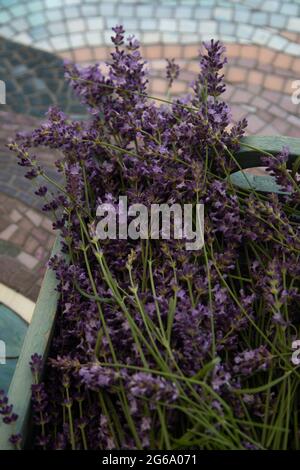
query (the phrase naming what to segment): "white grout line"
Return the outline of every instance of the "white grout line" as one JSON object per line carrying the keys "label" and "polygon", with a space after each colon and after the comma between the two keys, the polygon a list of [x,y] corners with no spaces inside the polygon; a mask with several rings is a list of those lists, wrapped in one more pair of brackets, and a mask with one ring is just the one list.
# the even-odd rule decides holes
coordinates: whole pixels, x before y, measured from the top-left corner
{"label": "white grout line", "polygon": [[23,319],[26,323],[30,323],[32,318],[35,306],[35,303],[23,296],[23,295],[16,292],[12,289],[0,283],[0,302],[12,310]]}

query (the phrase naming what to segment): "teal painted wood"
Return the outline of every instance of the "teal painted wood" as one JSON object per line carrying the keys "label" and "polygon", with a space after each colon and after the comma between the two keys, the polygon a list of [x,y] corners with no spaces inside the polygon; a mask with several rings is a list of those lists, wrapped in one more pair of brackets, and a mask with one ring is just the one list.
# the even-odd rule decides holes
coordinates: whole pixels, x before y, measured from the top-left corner
{"label": "teal painted wood", "polygon": [[[0,417],[0,450],[12,450],[13,447],[8,440],[11,434],[20,432],[25,438],[28,436],[30,425],[30,413],[31,393],[32,375],[30,370],[29,363],[32,354],[38,353],[46,359],[50,340],[53,329],[57,308],[58,294],[55,289],[57,282],[54,273],[48,269],[45,275],[44,279],[34,312],[31,323],[28,329],[16,368],[8,393],[9,400],[14,406],[14,411],[20,416],[14,425],[4,425]],[[52,254],[60,252],[60,241],[57,239],[54,245]]]}
{"label": "teal painted wood", "polygon": [[[290,151],[288,166],[290,168],[299,156],[300,154],[300,139],[281,136],[248,136],[243,138],[241,147],[236,157],[238,163],[242,169],[264,166],[261,160],[262,154],[258,152],[255,148],[263,150],[274,155],[279,153],[282,150],[283,146],[288,146]],[[242,171],[237,171],[229,176],[233,184],[244,189],[251,189],[260,192],[273,192],[279,194],[286,194],[278,184],[273,176],[269,175],[255,175],[248,173],[246,174]]]}

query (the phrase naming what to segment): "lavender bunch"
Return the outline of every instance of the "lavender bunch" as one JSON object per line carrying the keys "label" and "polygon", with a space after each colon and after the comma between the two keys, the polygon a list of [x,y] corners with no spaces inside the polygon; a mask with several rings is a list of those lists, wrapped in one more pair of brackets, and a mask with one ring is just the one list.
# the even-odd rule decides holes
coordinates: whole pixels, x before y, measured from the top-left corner
{"label": "lavender bunch", "polygon": [[[62,237],[62,253],[52,258],[49,265],[56,273],[60,298],[54,336],[43,382],[38,371],[40,360],[34,356],[31,365],[35,382],[32,390],[37,446],[47,449],[193,449],[299,448],[297,389],[300,375],[287,358],[291,342],[299,328],[297,313],[299,306],[298,282],[299,228],[290,219],[290,209],[285,200],[234,188],[226,176],[237,167],[235,155],[246,126],[245,120],[231,126],[230,108],[220,99],[225,87],[222,73],[224,48],[217,40],[204,44],[204,52],[200,57],[200,73],[190,96],[164,103],[147,98],[147,73],[136,38],[125,40],[123,27],[116,26],[112,40],[115,46],[107,76],[101,73],[98,66],[83,68],[66,63],[66,78],[91,115],[86,122],[72,121],[57,108],[50,109],[45,123],[28,136],[21,135],[10,146],[27,172],[26,177],[35,181],[45,180],[36,190],[37,195],[45,199],[44,211],[53,213]],[[127,195],[129,204],[142,203],[148,206],[155,203],[205,204],[205,245],[200,251],[186,251],[185,240],[98,240],[95,234],[96,209],[100,202],[116,203],[120,195]],[[57,172],[65,178],[62,186],[48,176],[29,150],[41,145],[61,150],[63,157],[57,164]],[[168,70],[169,85],[179,72],[171,60]],[[271,269],[271,259],[276,264],[275,274]],[[284,396],[289,406],[281,403]]]}

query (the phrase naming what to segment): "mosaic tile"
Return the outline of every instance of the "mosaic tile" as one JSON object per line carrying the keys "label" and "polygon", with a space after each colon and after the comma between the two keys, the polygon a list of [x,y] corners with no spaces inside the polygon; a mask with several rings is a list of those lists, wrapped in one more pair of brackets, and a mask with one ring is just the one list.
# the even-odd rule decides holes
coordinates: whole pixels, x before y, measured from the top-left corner
{"label": "mosaic tile", "polygon": [[119,4],[117,8],[117,14],[121,17],[127,18],[128,17],[132,17],[134,14],[134,7],[132,4],[124,5]]}
{"label": "mosaic tile", "polygon": [[260,11],[256,11],[251,13],[251,24],[255,25],[260,26],[266,25],[268,21],[268,14],[264,12]]}
{"label": "mosaic tile", "polygon": [[218,20],[225,21],[229,21],[231,20],[233,16],[233,12],[231,8],[222,8],[218,7],[214,9],[214,18]]}
{"label": "mosaic tile", "polygon": [[212,12],[211,8],[201,8],[197,9],[196,9],[193,16],[197,19],[204,20],[213,18],[212,17]]}
{"label": "mosaic tile", "polygon": [[164,32],[176,32],[177,30],[177,21],[174,19],[159,19],[159,29],[163,31]]}
{"label": "mosaic tile", "polygon": [[179,20],[179,31],[185,33],[183,32],[187,32],[191,33],[196,32],[196,22],[192,21],[194,20],[188,20],[183,19]]}
{"label": "mosaic tile", "polygon": [[281,14],[272,13],[270,16],[270,23],[268,24],[274,28],[282,29],[286,26],[287,20],[285,16]]}
{"label": "mosaic tile", "polygon": [[241,24],[240,23],[237,27],[236,32],[239,37],[244,39],[248,39],[248,40],[252,38],[254,31],[254,27],[249,25]]}
{"label": "mosaic tile", "polygon": [[158,21],[155,19],[150,18],[148,19],[142,19],[140,22],[140,26],[142,30],[149,31],[149,30],[153,31],[157,29],[158,29]]}
{"label": "mosaic tile", "polygon": [[6,11],[0,11],[0,24],[4,24],[8,21],[10,21],[11,17],[11,15]]}
{"label": "mosaic tile", "polygon": [[56,36],[58,35],[65,34],[66,32],[66,24],[63,22],[58,22],[56,23],[52,23],[48,25],[48,29],[51,34]]}
{"label": "mosaic tile", "polygon": [[86,28],[85,22],[83,19],[79,18],[78,19],[74,19],[67,21],[67,28],[70,33],[70,38],[72,38],[73,33],[84,32]]}
{"label": "mosaic tile", "polygon": [[274,12],[278,10],[280,10],[279,9],[281,2],[277,0],[267,0],[263,2],[261,6],[266,11]]}
{"label": "mosaic tile", "polygon": [[153,14],[153,7],[150,3],[150,5],[137,5],[136,8],[135,12],[136,16],[140,17],[141,18],[147,18],[152,16]]}
{"label": "mosaic tile", "polygon": [[221,22],[219,26],[219,31],[222,36],[234,36],[234,34],[236,26],[234,23],[228,22]]}
{"label": "mosaic tile", "polygon": [[104,25],[104,22],[102,17],[98,16],[99,17],[89,18],[87,20],[87,29],[90,30],[99,30],[103,29]]}
{"label": "mosaic tile", "polygon": [[285,3],[281,5],[280,9],[280,13],[284,14],[288,16],[297,16],[299,12],[299,8],[297,5],[290,3],[287,4]]}

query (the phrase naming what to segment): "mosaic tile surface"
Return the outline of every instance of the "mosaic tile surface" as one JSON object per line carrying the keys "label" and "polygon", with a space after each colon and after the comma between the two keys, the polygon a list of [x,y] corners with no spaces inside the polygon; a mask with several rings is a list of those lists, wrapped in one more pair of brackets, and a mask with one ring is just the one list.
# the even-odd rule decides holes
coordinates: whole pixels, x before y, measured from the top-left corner
{"label": "mosaic tile surface", "polygon": [[[148,61],[150,73],[150,94],[161,98],[166,98],[165,58],[175,58],[182,71],[172,90],[173,95],[185,93],[198,73],[198,52],[200,41],[214,37],[220,39],[226,44],[229,63],[224,71],[227,85],[226,97],[231,105],[234,119],[247,118],[249,122],[248,133],[270,135],[279,134],[300,137],[300,107],[291,102],[293,80],[300,80],[300,0],[84,0],[0,0],[0,80],[5,80],[7,87],[7,104],[0,107],[0,279],[33,300],[36,298],[54,237],[50,220],[45,217],[31,187],[23,177],[23,169],[18,166],[5,147],[5,141],[17,131],[34,128],[51,104],[59,104],[63,110],[75,116],[82,115],[83,111],[63,81],[62,59],[70,59],[82,64],[109,61],[111,27],[122,22],[128,34],[136,34],[143,45],[143,55]],[[41,159],[51,173],[56,154],[42,150]]]}

